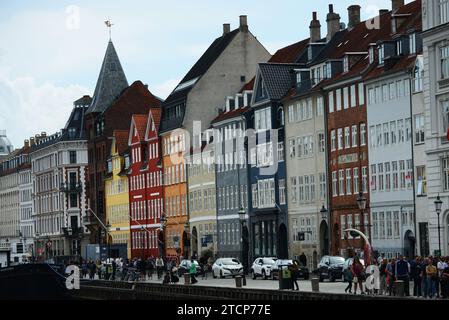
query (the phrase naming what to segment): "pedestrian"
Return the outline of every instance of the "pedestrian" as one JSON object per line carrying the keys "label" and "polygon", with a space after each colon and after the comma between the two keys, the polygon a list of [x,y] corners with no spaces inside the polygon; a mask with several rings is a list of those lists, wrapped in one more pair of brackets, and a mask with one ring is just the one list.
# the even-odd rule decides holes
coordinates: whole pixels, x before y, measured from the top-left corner
{"label": "pedestrian", "polygon": [[404,290],[405,296],[409,296],[410,294],[409,288],[410,284],[410,276],[409,278],[410,270],[410,265],[405,259],[403,255],[399,255],[399,261],[396,262],[396,269],[395,273],[396,275],[396,279],[404,282]]}
{"label": "pedestrian", "polygon": [[115,280],[117,269],[117,264],[115,260],[116,259],[112,259],[112,273],[111,280]]}
{"label": "pedestrian", "polygon": [[435,296],[436,292],[436,286],[438,277],[437,274],[437,269],[435,265],[434,264],[433,259],[429,259],[429,262],[426,268],[427,282],[427,296],[431,299]]}
{"label": "pedestrian", "polygon": [[393,258],[387,266],[387,274],[388,290],[389,296],[393,296],[391,295],[395,293],[394,283],[396,279],[395,274],[395,272],[396,268],[395,269],[396,260]]}
{"label": "pedestrian", "polygon": [[299,258],[299,262],[300,262],[302,266],[307,267],[307,258],[305,254],[303,253],[305,252],[301,253],[300,257]]}
{"label": "pedestrian", "polygon": [[421,280],[422,296],[425,298],[427,298],[428,290],[427,284],[428,285],[426,270],[427,266],[428,266],[429,260],[428,258],[423,258],[425,259],[422,259],[420,267],[421,273]]}
{"label": "pedestrian", "polygon": [[98,279],[102,279],[102,264],[100,260],[97,260],[96,264],[96,268],[98,277]]}
{"label": "pedestrian", "polygon": [[345,288],[345,292],[346,294],[349,290],[349,293],[352,293],[353,276],[353,274],[349,265],[344,271],[344,281],[347,282],[348,282],[348,286]]}
{"label": "pedestrian", "polygon": [[299,286],[297,280],[299,276],[299,263],[297,260],[293,260],[293,263],[289,267],[293,284],[292,285],[292,289],[295,290],[299,291]]}
{"label": "pedestrian", "polygon": [[151,279],[152,279],[154,270],[154,261],[153,257],[152,257],[148,259],[147,264],[148,278]]}
{"label": "pedestrian", "polygon": [[353,262],[351,269],[353,276],[354,290],[354,294],[357,294],[357,286],[359,286],[362,295],[364,295],[365,294],[363,290],[363,280],[364,274],[363,265],[362,265],[358,256],[355,256]]}
{"label": "pedestrian", "polygon": [[379,269],[380,283],[380,287],[379,294],[381,295],[385,295],[387,292],[387,267],[388,263],[387,259],[384,258],[381,262]]}
{"label": "pedestrian", "polygon": [[421,285],[422,281],[421,276],[421,264],[420,257],[416,255],[415,259],[410,262],[410,273],[413,280],[414,287],[413,290],[413,295],[416,297],[420,297],[422,292],[421,291]]}
{"label": "pedestrian", "polygon": [[198,282],[198,280],[196,278],[196,273],[197,273],[195,261],[194,259],[191,259],[191,263],[189,269],[190,276],[191,280],[191,284],[194,284]]}
{"label": "pedestrian", "polygon": [[443,289],[443,281],[442,276],[444,269],[448,266],[446,262],[444,257],[439,257],[439,260],[437,264],[438,274],[438,284],[437,284],[439,288],[437,290],[439,298],[440,296],[442,297],[444,296]]}
{"label": "pedestrian", "polygon": [[441,276],[441,295],[443,299],[448,299],[449,295],[449,257],[446,257],[445,260],[445,267],[442,271]]}
{"label": "pedestrian", "polygon": [[164,266],[164,262],[161,257],[158,257],[156,260],[156,268],[158,279],[161,279]]}

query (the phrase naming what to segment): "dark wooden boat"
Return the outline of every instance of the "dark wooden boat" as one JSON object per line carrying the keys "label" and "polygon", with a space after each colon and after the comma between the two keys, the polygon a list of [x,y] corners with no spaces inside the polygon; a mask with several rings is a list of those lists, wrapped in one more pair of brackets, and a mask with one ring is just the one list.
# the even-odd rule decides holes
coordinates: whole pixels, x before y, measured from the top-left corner
{"label": "dark wooden boat", "polygon": [[0,300],[65,300],[70,298],[69,291],[66,287],[63,272],[63,266],[46,264],[26,264],[22,265],[14,266],[4,268],[0,268]]}

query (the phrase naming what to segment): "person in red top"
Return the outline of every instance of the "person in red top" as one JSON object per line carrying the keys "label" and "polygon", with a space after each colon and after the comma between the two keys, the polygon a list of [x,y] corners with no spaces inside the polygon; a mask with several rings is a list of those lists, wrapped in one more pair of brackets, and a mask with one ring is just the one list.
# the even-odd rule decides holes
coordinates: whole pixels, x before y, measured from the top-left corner
{"label": "person in red top", "polygon": [[354,259],[351,269],[353,276],[354,290],[354,294],[357,294],[357,285],[359,285],[360,289],[362,295],[365,294],[363,290],[363,266],[360,261],[358,256],[355,256]]}

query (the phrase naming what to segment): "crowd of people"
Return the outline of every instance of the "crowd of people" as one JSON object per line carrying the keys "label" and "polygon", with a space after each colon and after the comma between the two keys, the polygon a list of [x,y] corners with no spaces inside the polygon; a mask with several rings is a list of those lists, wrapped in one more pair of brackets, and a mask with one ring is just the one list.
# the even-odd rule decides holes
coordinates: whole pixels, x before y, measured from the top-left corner
{"label": "crowd of people", "polygon": [[[417,256],[409,261],[402,255],[397,259],[386,259],[381,257],[377,258],[379,271],[379,288],[372,292],[379,295],[396,295],[397,286],[396,281],[403,281],[404,296],[410,296],[421,297],[431,299],[449,299],[449,257],[436,257],[430,256],[425,258]],[[372,293],[363,284],[367,279],[371,272],[363,264],[357,256],[353,259],[353,263],[344,270],[344,278],[348,285],[345,289],[346,294],[347,292],[357,294],[358,287],[361,294]],[[410,292],[410,283],[413,283],[413,293]]]}

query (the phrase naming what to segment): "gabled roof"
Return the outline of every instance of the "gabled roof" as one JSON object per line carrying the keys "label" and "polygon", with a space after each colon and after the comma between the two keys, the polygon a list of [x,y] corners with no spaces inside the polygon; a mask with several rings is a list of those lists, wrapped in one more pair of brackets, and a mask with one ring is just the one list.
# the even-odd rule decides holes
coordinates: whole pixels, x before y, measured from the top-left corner
{"label": "gabled roof", "polygon": [[[214,41],[195,64],[181,81],[180,83],[169,96],[166,100],[164,104],[167,104],[174,101],[184,97],[188,94],[193,87],[197,80],[208,71],[208,70],[232,41],[239,31],[239,29],[235,29],[235,30],[224,35],[214,40]],[[186,88],[179,90],[184,86],[182,85],[186,85]],[[193,85],[188,85],[191,83]]]}
{"label": "gabled roof", "polygon": [[93,100],[87,112],[88,113],[102,113],[113,103],[128,86],[128,83],[112,41],[109,41],[108,45],[101,69],[94,93]]}
{"label": "gabled roof", "polygon": [[117,151],[117,152],[119,155],[123,155],[128,149],[128,131],[126,130],[114,130],[113,135],[113,136],[115,140],[115,144]]}
{"label": "gabled roof", "polygon": [[272,57],[268,62],[269,63],[293,63],[297,62],[297,61],[309,42],[309,38],[308,38],[278,50]]}
{"label": "gabled roof", "polygon": [[76,106],[90,106],[92,102],[92,98],[88,95],[84,95],[83,97],[75,101],[74,104]]}
{"label": "gabled roof", "polygon": [[146,129],[145,132],[145,140],[148,140],[149,138],[149,133],[151,121],[153,121],[155,126],[155,129],[157,133],[159,132],[160,122],[161,122],[162,110],[161,108],[151,108],[149,111]]}
{"label": "gabled roof", "polygon": [[292,70],[300,66],[296,64],[264,63],[259,63],[259,72],[260,70],[258,81],[263,81],[268,95],[270,100],[280,100],[288,91],[292,86]]}
{"label": "gabled roof", "polygon": [[239,107],[239,108],[226,112],[224,112],[218,115],[211,123],[212,124],[213,124],[226,120],[234,118],[243,114],[251,108],[248,107]]}
{"label": "gabled roof", "polygon": [[145,137],[146,129],[148,121],[148,114],[138,115],[140,114],[136,114],[132,116],[132,117],[129,135],[129,145],[131,145],[132,139],[134,135],[134,127],[137,131],[139,141],[144,141]]}

